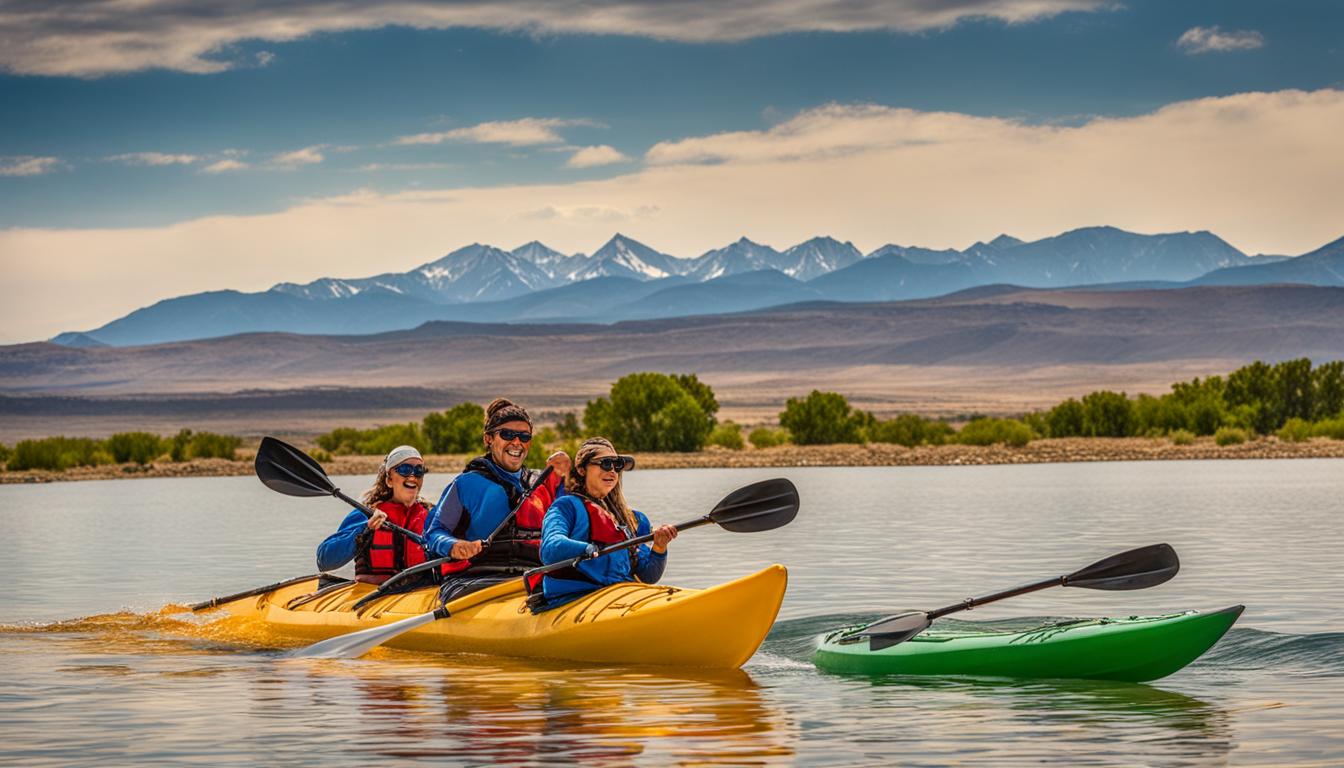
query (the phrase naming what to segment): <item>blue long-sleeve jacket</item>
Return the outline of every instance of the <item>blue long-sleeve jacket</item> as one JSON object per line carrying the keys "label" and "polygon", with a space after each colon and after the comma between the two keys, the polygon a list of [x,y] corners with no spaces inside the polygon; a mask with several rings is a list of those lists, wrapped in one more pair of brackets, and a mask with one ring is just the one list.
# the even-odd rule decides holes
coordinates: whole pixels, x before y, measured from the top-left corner
{"label": "blue long-sleeve jacket", "polygon": [[[465,514],[469,520],[463,538],[469,541],[481,540],[489,536],[511,511],[508,496],[500,486],[475,472],[464,472],[456,477],[443,492],[439,501],[427,516],[425,527],[425,548],[431,559],[450,556],[452,547],[459,539],[453,534]],[[487,460],[487,465],[501,480],[513,486],[521,493],[524,489],[519,473],[510,473]]]}
{"label": "blue long-sleeve jacket", "polygon": [[325,539],[318,547],[316,555],[318,570],[323,571],[336,570],[354,559],[361,544],[360,537],[367,533],[371,535],[367,526],[369,518],[358,509],[353,509],[342,522],[337,531]]}
{"label": "blue long-sleeve jacket", "polygon": [[[557,499],[548,510],[544,519],[540,555],[543,563],[550,564],[583,555],[590,541],[591,529],[587,511],[580,497],[569,495]],[[649,545],[643,544],[636,547],[636,565],[632,575],[630,558],[624,549],[596,559],[581,561],[576,568],[601,586],[636,580],[646,583],[656,583],[662,577],[668,555],[653,552]],[[598,588],[593,583],[547,576],[543,582],[543,592],[548,602],[562,602]],[[636,537],[651,533],[650,521],[642,512],[634,511],[637,524]]]}

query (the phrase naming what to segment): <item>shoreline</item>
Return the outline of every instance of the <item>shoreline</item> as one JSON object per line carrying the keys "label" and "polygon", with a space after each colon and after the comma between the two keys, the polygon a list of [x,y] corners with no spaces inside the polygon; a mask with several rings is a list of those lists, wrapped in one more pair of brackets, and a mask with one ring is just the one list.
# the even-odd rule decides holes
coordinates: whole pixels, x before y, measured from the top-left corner
{"label": "shoreline", "polygon": [[[1021,447],[951,445],[907,447],[891,444],[797,446],[789,445],[763,449],[730,450],[714,447],[695,453],[635,453],[640,469],[901,466],[962,466],[1085,462],[1244,459],[1344,458],[1344,441],[1317,438],[1296,444],[1270,437],[1235,445],[1217,446],[1211,438],[1201,438],[1188,445],[1177,445],[1164,438],[1076,438],[1040,439]],[[175,463],[154,463],[142,467],[133,464],[78,467],[61,472],[41,470],[0,472],[0,485],[119,479],[246,476],[254,474],[252,457],[243,460],[201,459]],[[382,459],[377,456],[337,456],[321,463],[330,475],[374,475]],[[426,455],[432,473],[457,473],[472,455]]]}

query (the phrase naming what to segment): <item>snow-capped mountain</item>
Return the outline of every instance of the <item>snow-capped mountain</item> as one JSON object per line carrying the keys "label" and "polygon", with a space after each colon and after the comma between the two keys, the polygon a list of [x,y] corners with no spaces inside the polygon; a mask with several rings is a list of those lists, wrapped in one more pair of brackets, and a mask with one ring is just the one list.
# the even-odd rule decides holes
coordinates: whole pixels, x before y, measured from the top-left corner
{"label": "snow-capped mountain", "polygon": [[842,243],[830,237],[816,237],[794,246],[783,252],[782,257],[784,265],[781,269],[787,275],[801,281],[806,281],[835,270],[847,267],[863,258],[862,253],[850,242]]}
{"label": "snow-capped mountain", "polygon": [[685,272],[686,276],[694,280],[702,282],[730,275],[767,270],[786,271],[782,253],[773,248],[753,242],[745,236],[733,243],[722,248],[709,251],[693,260],[691,268]]}
{"label": "snow-capped mountain", "polygon": [[631,277],[642,280],[658,279],[684,273],[689,265],[688,261],[664,254],[618,233],[592,255],[587,261],[569,275],[570,281],[579,281],[601,276],[618,277]]}

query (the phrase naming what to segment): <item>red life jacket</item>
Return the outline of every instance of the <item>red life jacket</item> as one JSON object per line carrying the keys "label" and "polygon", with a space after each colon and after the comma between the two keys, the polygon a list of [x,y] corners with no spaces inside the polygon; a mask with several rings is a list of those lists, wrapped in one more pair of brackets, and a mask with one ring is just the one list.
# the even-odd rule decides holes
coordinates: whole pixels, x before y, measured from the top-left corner
{"label": "red life jacket", "polygon": [[[580,494],[570,494],[582,501],[589,523],[589,541],[604,546],[620,543],[634,537],[635,532],[627,529],[614,515],[609,513],[588,497]],[[554,578],[563,580],[596,582],[576,567],[572,566],[544,574],[544,578]],[[527,582],[527,591],[532,594],[541,584],[541,579],[535,577]],[[632,549],[628,551],[632,576],[636,566],[636,552]],[[614,553],[608,556],[621,556]]]}
{"label": "red life jacket", "polygon": [[[443,577],[459,573],[471,567],[482,565],[521,570],[541,565],[539,553],[542,522],[546,511],[554,500],[563,479],[552,472],[544,484],[533,486],[539,474],[532,470],[523,470],[521,481],[528,490],[524,499],[516,487],[502,480],[485,463],[485,457],[477,457],[469,462],[464,471],[477,473],[504,489],[510,509],[517,505],[518,511],[485,551],[474,559],[449,562],[440,567]],[[454,531],[454,536],[463,539],[470,524],[470,510],[465,510]]]}
{"label": "red life jacket", "polygon": [[[359,548],[356,554],[355,565],[356,576],[372,576],[379,583],[394,574],[425,561],[425,552],[421,546],[402,535],[383,528],[373,531],[368,546]],[[387,514],[388,521],[417,533],[423,532],[426,517],[429,509],[418,501],[409,508],[391,500],[378,503],[375,508]]]}

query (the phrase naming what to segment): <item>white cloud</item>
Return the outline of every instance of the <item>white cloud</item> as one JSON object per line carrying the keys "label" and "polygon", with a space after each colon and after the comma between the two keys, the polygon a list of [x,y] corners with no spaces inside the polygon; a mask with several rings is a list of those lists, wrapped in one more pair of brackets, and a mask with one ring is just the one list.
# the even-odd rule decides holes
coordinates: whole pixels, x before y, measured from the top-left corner
{"label": "white cloud", "polygon": [[[252,63],[221,56],[234,44],[248,40],[287,42],[318,33],[402,26],[424,29],[464,27],[563,34],[629,35],[688,42],[725,42],[793,32],[884,30],[915,32],[949,27],[966,18],[993,18],[1012,23],[1027,22],[1071,11],[1093,11],[1113,5],[1112,0],[741,0],[690,0],[673,4],[660,0],[463,0],[449,4],[419,0],[369,0],[357,4],[341,0],[262,0],[216,10],[177,0],[139,0],[130,4],[113,0],[47,0],[0,7],[0,69],[23,74],[94,76],[156,68],[208,74]],[[268,52],[257,53],[255,63],[264,66],[270,61]]]}
{"label": "white cloud", "polygon": [[226,158],[215,162],[201,169],[203,172],[212,174],[243,170],[249,167],[247,163],[230,158]]}
{"label": "white cloud", "polygon": [[152,166],[187,165],[197,162],[199,158],[195,155],[185,154],[171,154],[156,152],[139,152],[115,155],[105,158],[111,162],[117,162],[129,165]]}
{"label": "white cloud", "polygon": [[47,156],[10,156],[8,157],[0,157],[0,177],[21,177],[42,175],[60,169],[63,165],[59,158]]}
{"label": "white cloud", "polygon": [[1209,27],[1196,26],[1183,33],[1177,41],[1177,46],[1191,54],[1197,54],[1259,49],[1265,44],[1262,34],[1256,30],[1226,31],[1217,26]]}
{"label": "white cloud", "polygon": [[324,149],[323,145],[316,145],[276,155],[270,162],[270,166],[288,169],[294,169],[302,166],[322,163],[326,159],[322,151]]}
{"label": "white cloud", "polygon": [[534,118],[530,117],[512,121],[485,122],[472,126],[444,131],[399,137],[394,143],[398,145],[417,145],[438,144],[446,142],[484,143],[504,144],[511,146],[532,146],[561,143],[564,139],[556,129],[581,125],[596,125],[593,121],[580,119]]}
{"label": "white cloud", "polygon": [[1176,103],[1145,115],[1057,127],[951,113],[926,113],[875,105],[827,105],[768,129],[686,139],[650,149],[651,164],[611,178],[562,184],[468,187],[384,194],[369,191],[312,201],[272,214],[207,217],[163,227],[130,229],[0,229],[0,341],[28,340],[92,327],[164,297],[211,289],[263,290],[275,283],[412,268],[466,242],[507,243],[538,239],[564,251],[590,251],[618,230],[673,254],[693,256],[748,234],[767,242],[790,245],[824,232],[852,241],[864,252],[891,241],[937,248],[959,247],[1006,232],[1030,240],[1089,225],[1106,224],[1145,233],[1209,229],[1249,253],[1303,253],[1341,236],[1339,183],[1344,176],[1344,90],[1241,94]]}
{"label": "white cloud", "polygon": [[607,144],[580,148],[565,163],[566,167],[577,168],[587,168],[615,164],[630,161],[627,156]]}

